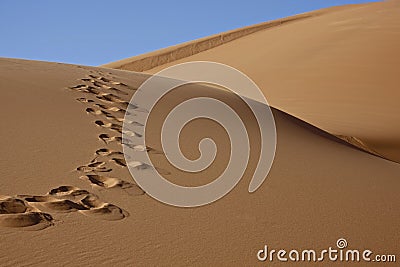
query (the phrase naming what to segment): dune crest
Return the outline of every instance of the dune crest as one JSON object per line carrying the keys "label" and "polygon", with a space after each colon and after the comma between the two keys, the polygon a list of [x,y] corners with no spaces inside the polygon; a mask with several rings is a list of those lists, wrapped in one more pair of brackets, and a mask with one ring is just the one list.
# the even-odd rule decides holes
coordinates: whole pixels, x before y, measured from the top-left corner
{"label": "dune crest", "polygon": [[353,5],[326,8],[316,11],[308,12],[284,18],[266,22],[229,31],[181,44],[159,50],[141,55],[105,64],[102,67],[141,72],[146,71],[165,64],[173,62],[216,47],[246,36],[256,32],[274,27],[280,26],[284,24],[321,15],[325,13],[332,12],[353,6]]}

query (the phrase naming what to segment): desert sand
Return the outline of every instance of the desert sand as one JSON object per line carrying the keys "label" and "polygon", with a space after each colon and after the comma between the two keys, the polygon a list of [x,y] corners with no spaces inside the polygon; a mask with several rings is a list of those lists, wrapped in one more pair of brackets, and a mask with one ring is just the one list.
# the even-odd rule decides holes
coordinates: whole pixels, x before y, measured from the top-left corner
{"label": "desert sand", "polygon": [[[238,34],[232,40],[214,45],[202,39],[206,49],[195,50],[190,56],[182,45],[169,49],[185,56],[165,61],[165,50],[138,57],[151,59],[140,69],[130,68],[137,57],[99,67],[93,67],[5,58],[0,59],[0,85],[3,102],[0,106],[3,122],[0,142],[3,155],[0,163],[1,187],[0,210],[0,266],[43,265],[191,266],[266,266],[292,266],[283,262],[258,262],[256,253],[266,244],[277,249],[323,249],[335,245],[338,238],[346,238],[351,248],[370,249],[378,253],[400,255],[400,239],[398,226],[400,221],[399,166],[400,153],[398,93],[395,86],[400,57],[396,49],[399,43],[399,2],[385,2],[328,9],[300,15],[301,19],[288,19],[286,23],[271,23],[253,30],[249,26],[244,35]],[[257,82],[271,105],[276,124],[278,141],[275,159],[271,171],[263,185],[251,195],[247,191],[254,166],[253,157],[243,178],[229,194],[214,203],[198,208],[181,208],[165,205],[148,196],[134,181],[128,171],[122,152],[121,137],[122,125],[127,102],[149,75],[173,64],[192,60],[210,60],[228,64],[242,71]],[[198,141],[205,136],[211,136],[219,146],[216,161],[206,174],[190,176],[169,166],[158,141],[159,123],[175,104],[190,97],[202,94],[228,102],[242,118],[250,118],[236,96],[218,88],[202,85],[187,85],[161,103],[150,135],[151,153],[154,165],[169,180],[178,184],[197,185],[209,182],[223,170],[229,145],[220,126],[207,120],[199,120],[184,129],[181,142],[183,152],[190,158],[196,158]],[[324,261],[315,266],[331,266],[332,262]],[[253,131],[254,122],[244,119]],[[295,266],[310,266],[306,262]],[[350,263],[361,267],[365,263]]]}
{"label": "desert sand", "polygon": [[[166,67],[183,62],[200,60],[220,62],[239,69],[252,78],[263,91],[271,105],[338,136],[344,136],[354,140],[359,140],[378,154],[395,161],[400,162],[400,129],[398,121],[400,111],[398,86],[400,82],[398,67],[400,63],[400,54],[396,51],[400,47],[399,26],[400,1],[391,1],[330,8],[323,10],[304,14],[285,19],[254,26],[257,31],[248,35],[249,27],[208,38],[212,45],[215,39],[227,39],[225,43],[219,43],[203,50],[205,40],[199,40],[104,65],[106,67],[155,73]],[[232,41],[230,35],[242,37]]]}

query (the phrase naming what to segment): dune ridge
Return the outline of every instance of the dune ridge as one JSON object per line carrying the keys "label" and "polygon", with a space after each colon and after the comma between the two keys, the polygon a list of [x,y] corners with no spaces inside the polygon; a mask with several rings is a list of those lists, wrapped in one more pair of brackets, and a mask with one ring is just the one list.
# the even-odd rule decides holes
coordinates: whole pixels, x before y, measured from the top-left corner
{"label": "dune ridge", "polygon": [[111,68],[141,72],[149,70],[177,60],[197,54],[246,36],[253,33],[288,23],[297,21],[321,15],[328,12],[332,12],[355,6],[360,6],[359,5],[353,5],[339,6],[327,8],[316,11],[308,12],[284,18],[261,23],[217,34],[180,44],[129,58],[101,65],[101,67]]}

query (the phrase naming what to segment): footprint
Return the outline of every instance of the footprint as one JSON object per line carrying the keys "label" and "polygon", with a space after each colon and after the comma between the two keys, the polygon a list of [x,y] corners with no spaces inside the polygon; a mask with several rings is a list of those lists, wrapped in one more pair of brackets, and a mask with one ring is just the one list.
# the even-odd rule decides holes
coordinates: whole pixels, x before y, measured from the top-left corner
{"label": "footprint", "polygon": [[112,81],[104,77],[98,77],[96,78],[102,81],[108,83]]}
{"label": "footprint", "polygon": [[4,227],[17,228],[23,228],[27,230],[40,230],[48,227],[53,225],[53,219],[51,215],[46,213],[40,212],[36,210],[30,206],[22,199],[14,197],[2,197],[0,200],[0,226]]}
{"label": "footprint", "polygon": [[94,86],[101,88],[102,86],[102,84],[94,80],[92,81],[91,81]]}
{"label": "footprint", "polygon": [[122,132],[124,133],[123,134],[127,135],[131,137],[142,137],[142,134],[137,133],[137,132],[126,130]]}
{"label": "footprint", "polygon": [[112,221],[121,220],[129,216],[128,212],[112,204],[106,203],[102,205],[88,210],[80,210],[79,212],[84,215],[91,217],[93,217],[104,220]]}
{"label": "footprint", "polygon": [[94,90],[94,88],[88,85],[84,84],[80,84],[72,87],[69,87],[69,89],[75,91],[80,92],[89,93],[88,89],[91,88],[93,88]]}
{"label": "footprint", "polygon": [[81,97],[82,98],[77,98],[76,100],[82,103],[93,103],[94,101],[95,100],[88,99]]}
{"label": "footprint", "polygon": [[26,228],[26,230],[41,230],[53,225],[54,225],[53,221],[54,221],[53,217],[49,214],[41,212],[25,212],[27,213],[9,214],[0,214],[0,226],[4,227],[19,228]]}
{"label": "footprint", "polygon": [[97,195],[91,194],[93,195],[89,195],[83,198],[82,197],[81,203],[86,206],[86,207],[90,209],[91,208],[95,208],[100,206],[104,204],[104,202],[100,201]]}
{"label": "footprint", "polygon": [[[80,210],[86,210],[87,208],[83,205],[75,202],[71,200],[66,199],[48,198],[47,200],[41,199],[45,201],[33,201],[33,202],[29,204],[41,211],[48,212],[55,212],[59,213],[74,212]],[[34,200],[36,199],[32,199],[30,200]],[[28,198],[27,201],[29,202]]]}
{"label": "footprint", "polygon": [[127,85],[121,82],[113,81],[103,76],[101,76],[97,77],[93,75],[89,75],[89,78],[86,78],[80,79],[84,81],[96,82],[95,80],[103,82],[107,84],[108,83],[110,83],[114,85],[126,86],[127,88]]}
{"label": "footprint", "polygon": [[129,94],[121,90],[110,86],[104,85],[101,87],[103,88],[110,91],[115,92],[117,94],[123,95],[127,95]]}
{"label": "footprint", "polygon": [[117,158],[113,158],[110,160],[116,163],[116,164],[122,166],[122,167],[126,167],[127,166],[125,160],[126,159]]}
{"label": "footprint", "polygon": [[93,94],[97,96],[106,96],[110,94],[108,93],[102,92],[101,90],[92,86],[84,84],[81,84],[76,86],[70,87],[68,88],[70,89],[79,92],[88,93]]}
{"label": "footprint", "polygon": [[7,214],[20,213],[24,213],[28,208],[23,200],[16,198],[7,198],[0,200],[0,214]]}
{"label": "footprint", "polygon": [[119,85],[128,87],[128,85],[124,83],[120,82],[112,81],[111,84],[115,85]]}
{"label": "footprint", "polygon": [[137,161],[131,161],[127,163],[130,167],[135,169],[138,170],[148,170],[155,169],[159,174],[164,175],[168,175],[172,174],[168,171],[161,168],[155,167],[145,163]]}
{"label": "footprint", "polygon": [[84,89],[88,88],[88,85],[84,84],[80,84],[75,86],[69,87],[68,88],[70,89],[80,91]]}
{"label": "footprint", "polygon": [[[97,103],[93,105],[101,108],[105,110],[114,112],[119,113],[124,116],[126,112],[126,110],[125,109],[113,106],[108,106],[104,104]],[[126,114],[130,115],[129,113]]]}
{"label": "footprint", "polygon": [[127,103],[127,102],[123,100],[116,95],[109,93],[111,94],[105,94],[97,96],[95,96],[99,99],[103,101],[114,103]]}
{"label": "footprint", "polygon": [[95,115],[100,115],[103,113],[99,110],[96,110],[92,108],[89,107],[88,109],[87,107],[85,111],[90,114]]}
{"label": "footprint", "polygon": [[85,82],[94,82],[95,80],[91,78],[81,78],[83,79],[79,79]]}
{"label": "footprint", "polygon": [[48,195],[51,195],[57,197],[64,197],[71,196],[74,198],[78,196],[86,195],[91,194],[86,190],[80,189],[76,187],[72,186],[59,186],[59,187],[52,189],[48,192]]}
{"label": "footprint", "polygon": [[[53,189],[46,195],[18,195],[18,197],[22,198],[31,206],[41,211],[50,212],[60,212],[64,213],[87,209],[84,205],[77,203],[72,200],[79,199],[78,196],[85,197],[90,193],[85,190],[81,190],[77,188],[70,187],[68,191],[67,186],[66,186]],[[61,190],[57,192],[53,190],[59,190],[64,189],[63,194],[60,194]],[[71,194],[79,191],[83,191],[79,194]]]}
{"label": "footprint", "polygon": [[129,216],[129,213],[115,205],[109,203],[105,203],[99,200],[99,198],[95,195],[90,195],[83,198],[80,202],[88,208],[85,210],[79,210],[80,213],[87,216],[96,218],[104,220],[114,221],[123,219]]}
{"label": "footprint", "polygon": [[99,168],[103,167],[105,164],[105,162],[99,162],[95,161],[95,162],[90,163],[87,165],[88,167]]}
{"label": "footprint", "polygon": [[117,122],[123,122],[124,120],[124,118],[120,118],[115,116],[108,112],[103,110],[97,110],[90,107],[85,109],[86,112],[93,115],[104,115],[107,119],[116,121]]}
{"label": "footprint", "polygon": [[114,106],[108,106],[104,104],[101,104],[98,103],[94,104],[94,105],[99,107],[108,111],[119,112],[125,114],[126,110],[124,109],[119,108]]}
{"label": "footprint", "polygon": [[[82,214],[104,220],[109,220],[113,221],[122,219],[129,216],[128,212],[117,206],[100,200],[98,196],[87,191],[73,186],[63,185],[49,191],[46,195],[18,195],[14,197],[5,196],[0,198],[0,226],[4,227],[23,228],[29,230],[40,230],[48,227],[54,225],[54,219],[50,213],[55,213],[78,212]],[[110,188],[119,187],[123,189],[128,193],[134,195],[141,195],[145,193],[137,186],[131,183],[113,178],[96,178],[104,181],[103,188]]]}
{"label": "footprint", "polygon": [[79,203],[82,203],[81,200],[89,196],[91,196],[94,198],[99,198],[94,194],[89,192],[89,191],[75,187],[71,186],[60,186],[49,191],[48,195],[50,195],[57,198],[63,199],[67,199],[77,201],[79,201]]}
{"label": "footprint", "polygon": [[100,139],[107,144],[111,142],[116,142],[121,143],[122,141],[122,137],[118,136],[110,136],[107,134],[103,134],[105,133],[98,135],[99,139]]}
{"label": "footprint", "polygon": [[114,188],[120,188],[122,189],[130,195],[142,195],[145,193],[140,187],[133,183],[128,182],[117,178],[107,177],[94,174],[90,174],[83,176],[80,178],[88,180],[93,186],[96,186],[107,189]]}
{"label": "footprint", "polygon": [[89,86],[85,91],[85,92],[90,93],[96,95],[104,95],[107,93],[104,93],[98,89],[97,89],[93,87]]}
{"label": "footprint", "polygon": [[[100,114],[105,116],[107,120],[113,120],[117,122],[118,123],[119,123],[124,121],[124,117],[117,117],[112,114],[109,112],[102,110],[101,110],[95,115],[100,115]],[[93,110],[96,112],[98,111]]]}
{"label": "footprint", "polygon": [[48,196],[43,196],[27,195],[17,195],[17,197],[18,197],[25,200],[27,202],[42,202],[51,201],[51,198]]}
{"label": "footprint", "polygon": [[129,102],[123,101],[125,102],[120,102],[120,103],[125,109],[129,109],[128,108],[137,112],[143,112],[148,113],[148,110],[147,110]]}
{"label": "footprint", "polygon": [[128,143],[123,143],[123,146],[125,146],[135,151],[145,152],[145,151],[150,153],[159,154],[163,154],[162,152],[154,149],[148,146],[140,145],[135,145]]}
{"label": "footprint", "polygon": [[104,162],[96,161],[96,158],[95,161],[85,165],[77,167],[77,170],[83,172],[87,173],[88,172],[108,172],[112,171],[112,169],[105,166],[107,164]]}
{"label": "footprint", "polygon": [[98,149],[95,153],[96,155],[105,156],[114,156],[116,155],[123,156],[123,153],[119,151],[113,151],[106,148],[100,148],[102,149]]}
{"label": "footprint", "polygon": [[132,126],[143,127],[144,125],[143,124],[136,121],[128,121],[127,119],[126,123],[132,125]]}
{"label": "footprint", "polygon": [[110,123],[104,123],[104,122],[100,120],[96,120],[95,123],[97,125],[101,127],[108,128],[112,130],[114,130],[120,133],[122,133],[122,126],[118,124]]}

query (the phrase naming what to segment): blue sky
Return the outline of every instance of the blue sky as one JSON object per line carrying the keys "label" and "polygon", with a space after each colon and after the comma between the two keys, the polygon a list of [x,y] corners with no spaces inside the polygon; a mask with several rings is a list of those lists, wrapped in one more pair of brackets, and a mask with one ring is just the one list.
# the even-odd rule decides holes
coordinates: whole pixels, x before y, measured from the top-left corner
{"label": "blue sky", "polygon": [[220,1],[214,0],[192,1],[123,1],[119,0],[109,1],[76,0],[60,1],[50,0],[46,1],[42,0],[30,1],[0,0],[0,57],[20,58],[61,62],[88,65],[98,65],[151,51],[183,42],[240,27],[330,6],[366,2],[357,0],[266,0]]}

